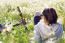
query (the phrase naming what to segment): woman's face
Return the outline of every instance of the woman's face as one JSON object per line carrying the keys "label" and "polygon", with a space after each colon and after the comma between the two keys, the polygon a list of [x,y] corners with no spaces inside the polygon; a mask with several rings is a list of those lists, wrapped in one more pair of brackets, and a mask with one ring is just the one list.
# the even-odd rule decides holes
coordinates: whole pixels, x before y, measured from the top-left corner
{"label": "woman's face", "polygon": [[49,24],[48,20],[44,17],[46,16],[41,16],[41,18],[44,22],[45,24]]}

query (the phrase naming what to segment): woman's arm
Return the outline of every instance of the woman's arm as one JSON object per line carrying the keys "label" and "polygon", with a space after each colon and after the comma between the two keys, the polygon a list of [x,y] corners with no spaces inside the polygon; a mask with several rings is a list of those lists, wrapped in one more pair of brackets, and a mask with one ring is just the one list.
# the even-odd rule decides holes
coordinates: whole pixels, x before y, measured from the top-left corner
{"label": "woman's arm", "polygon": [[63,33],[63,28],[61,24],[59,24],[58,28],[55,33],[57,38],[61,38]]}
{"label": "woman's arm", "polygon": [[42,39],[38,30],[37,24],[34,28],[34,37],[35,43],[42,43]]}

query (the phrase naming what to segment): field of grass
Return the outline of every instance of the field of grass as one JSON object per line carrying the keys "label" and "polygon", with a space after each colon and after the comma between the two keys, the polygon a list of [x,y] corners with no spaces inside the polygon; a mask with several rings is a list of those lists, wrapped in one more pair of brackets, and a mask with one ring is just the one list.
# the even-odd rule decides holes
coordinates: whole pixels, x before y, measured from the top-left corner
{"label": "field of grass", "polygon": [[[56,0],[58,1],[52,0],[14,0],[16,1],[12,0],[5,0],[7,1],[3,0],[0,0],[0,24],[4,24],[3,25],[8,23],[11,22],[12,24],[16,24],[19,23],[19,22],[21,18],[19,15],[19,13],[17,9],[17,6],[19,6],[23,16],[25,19],[27,23],[26,26],[27,24],[27,30],[25,29],[23,25],[20,25],[12,28],[14,29],[10,32],[5,33],[7,34],[3,33],[2,35],[0,32],[0,42],[7,43],[30,43],[30,40],[33,35],[34,25],[33,21],[34,15],[36,11],[42,12],[44,8],[50,7],[54,7],[52,8],[56,9],[58,15],[58,19],[59,17],[61,21],[58,22],[62,22],[64,31],[65,29],[65,1],[63,0]],[[64,36],[65,38],[65,33],[64,33],[62,38],[59,43],[65,43],[65,39]],[[62,18],[62,19],[61,20],[61,18]]]}

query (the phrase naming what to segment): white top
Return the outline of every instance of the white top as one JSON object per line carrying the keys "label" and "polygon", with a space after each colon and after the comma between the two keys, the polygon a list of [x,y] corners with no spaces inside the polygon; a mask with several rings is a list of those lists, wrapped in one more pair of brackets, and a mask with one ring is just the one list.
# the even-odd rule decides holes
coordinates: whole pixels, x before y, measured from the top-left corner
{"label": "white top", "polygon": [[[56,40],[58,40],[58,38],[62,36],[63,28],[62,30],[62,25],[60,24],[53,24],[48,26],[43,23],[43,20],[39,20],[41,21],[36,25],[35,25],[34,29],[35,39],[37,43],[56,43]],[[42,41],[41,42],[41,40],[42,40]],[[52,40],[53,40],[53,41],[52,42]]]}

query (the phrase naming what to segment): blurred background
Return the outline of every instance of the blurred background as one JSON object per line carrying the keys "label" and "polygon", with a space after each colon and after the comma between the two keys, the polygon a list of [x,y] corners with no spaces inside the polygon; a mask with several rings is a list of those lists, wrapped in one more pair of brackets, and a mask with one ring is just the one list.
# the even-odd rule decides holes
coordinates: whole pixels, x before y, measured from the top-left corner
{"label": "blurred background", "polygon": [[[2,34],[2,33],[0,33],[0,43],[35,43],[33,42],[33,30],[34,30],[34,22],[33,19],[36,11],[42,12],[44,10],[44,8],[50,8],[51,7],[55,9],[58,15],[58,22],[61,23],[63,25],[63,29],[65,31],[65,0],[0,0],[0,24],[3,24],[4,25],[5,24],[11,23],[11,24],[16,24],[20,22],[21,19],[23,17],[25,20],[26,21],[26,27],[27,27],[27,30],[24,25],[19,25],[19,26],[16,26],[12,28],[11,32],[8,32],[5,34],[5,33]],[[62,39],[59,41],[59,43],[65,43],[65,34],[64,34],[65,32],[63,32],[63,36],[62,36]],[[22,17],[20,16],[21,13],[23,15]],[[18,6],[19,10],[17,9]],[[19,10],[20,10],[20,11]]]}

